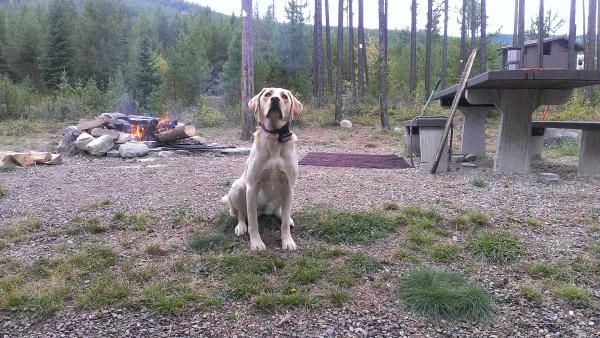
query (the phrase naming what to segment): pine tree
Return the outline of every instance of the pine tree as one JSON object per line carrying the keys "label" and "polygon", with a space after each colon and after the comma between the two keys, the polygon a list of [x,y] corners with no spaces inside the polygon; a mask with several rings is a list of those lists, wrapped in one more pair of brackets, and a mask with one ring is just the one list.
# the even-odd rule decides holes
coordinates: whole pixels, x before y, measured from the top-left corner
{"label": "pine tree", "polygon": [[481,0],[480,17],[481,28],[480,39],[480,73],[483,73],[487,71],[487,36],[486,29],[487,23],[486,0]]}
{"label": "pine tree", "polygon": [[342,119],[342,89],[343,83],[342,79],[343,67],[343,0],[338,0],[338,16],[337,39],[337,54],[336,77],[336,83],[335,106],[335,110],[334,123],[339,124]]}
{"label": "pine tree", "polygon": [[381,123],[383,129],[389,129],[387,95],[387,53],[388,43],[387,39],[388,35],[387,28],[387,20],[388,4],[387,0],[379,0],[379,42],[380,64],[380,78],[379,99]]}
{"label": "pine tree", "polygon": [[158,84],[158,80],[155,67],[153,61],[152,52],[150,44],[150,40],[147,33],[141,33],[140,42],[140,48],[138,58],[138,70],[136,78],[135,96],[141,108],[142,107],[147,107],[149,97],[154,87]]}
{"label": "pine tree", "polygon": [[449,0],[444,0],[444,29],[442,47],[442,55],[441,78],[441,87],[446,88],[448,60],[448,6]]}
{"label": "pine tree", "polygon": [[242,103],[243,121],[241,139],[246,140],[250,140],[254,131],[255,121],[254,112],[250,110],[247,104],[254,94],[254,66],[252,30],[252,0],[242,0],[242,47],[241,52],[242,56],[241,67],[241,93]]}
{"label": "pine tree", "polygon": [[425,63],[424,86],[424,99],[428,98],[430,91],[430,87],[432,64],[432,46],[433,24],[433,19],[432,15],[433,9],[433,0],[428,0],[427,19],[427,24],[426,47]]}
{"label": "pine tree", "polygon": [[316,66],[314,70],[316,72],[315,81],[318,107],[322,107],[324,104],[323,72],[323,68],[322,33],[322,19],[321,0],[315,0],[315,38],[314,36],[315,44],[315,58],[313,62]]}
{"label": "pine tree", "polygon": [[467,0],[462,0],[461,23],[461,30],[460,47],[459,68],[459,72],[462,72],[464,68],[466,60],[466,36],[467,14]]}
{"label": "pine tree", "polygon": [[48,87],[55,88],[59,83],[62,72],[65,72],[68,79],[73,77],[74,51],[72,38],[73,32],[73,21],[76,13],[74,4],[72,0],[53,0],[50,4],[49,8],[48,27],[45,50],[45,54],[44,61],[42,65],[43,77]]}
{"label": "pine tree", "polygon": [[359,97],[362,103],[364,98],[364,94],[366,83],[366,76],[368,72],[366,58],[366,49],[364,27],[364,11],[363,0],[358,0],[358,41],[359,45],[358,54],[358,75]]}
{"label": "pine tree", "polygon": [[416,0],[412,0],[411,11],[411,25],[410,48],[410,71],[409,69],[410,77],[409,81],[410,85],[410,93],[413,94],[415,93],[417,86],[417,37],[416,39],[417,31],[416,25],[417,21],[417,4]]}
{"label": "pine tree", "polygon": [[576,0],[571,0],[570,12],[569,29],[569,43],[568,47],[569,69],[576,69],[577,58],[576,45],[575,47],[576,39]]}
{"label": "pine tree", "polygon": [[325,0],[325,18],[326,26],[325,30],[326,36],[326,48],[327,70],[327,80],[329,93],[333,93],[333,72],[332,53],[330,33],[329,12],[329,0]]}
{"label": "pine tree", "polygon": [[356,88],[356,83],[354,61],[354,39],[353,16],[353,0],[348,0],[348,59],[349,73],[351,84],[351,88],[352,96],[353,100],[357,95]]}

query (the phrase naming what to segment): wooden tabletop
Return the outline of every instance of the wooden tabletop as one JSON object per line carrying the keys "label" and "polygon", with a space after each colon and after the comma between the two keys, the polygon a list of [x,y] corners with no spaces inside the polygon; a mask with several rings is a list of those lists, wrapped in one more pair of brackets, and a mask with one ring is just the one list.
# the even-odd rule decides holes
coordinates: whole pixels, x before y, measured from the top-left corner
{"label": "wooden tabletop", "polygon": [[[600,71],[576,70],[548,69],[542,70],[508,70],[490,71],[476,76],[467,81],[467,89],[571,89],[600,84]],[[450,106],[459,86],[455,85],[437,93],[433,99],[440,99],[442,106]],[[482,105],[470,105],[463,96],[458,106],[482,106]]]}
{"label": "wooden tabletop", "polygon": [[556,128],[569,129],[596,130],[600,130],[600,121],[532,121],[532,127]]}

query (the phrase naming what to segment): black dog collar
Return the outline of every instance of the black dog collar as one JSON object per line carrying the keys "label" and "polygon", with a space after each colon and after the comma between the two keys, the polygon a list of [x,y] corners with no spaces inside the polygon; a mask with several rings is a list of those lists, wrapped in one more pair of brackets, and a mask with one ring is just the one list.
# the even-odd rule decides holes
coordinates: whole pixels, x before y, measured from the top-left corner
{"label": "black dog collar", "polygon": [[278,134],[278,141],[281,143],[287,142],[291,139],[292,133],[290,130],[290,124],[289,122],[280,128],[272,130],[269,130],[265,125],[260,122],[259,123],[261,129],[268,133],[273,134]]}

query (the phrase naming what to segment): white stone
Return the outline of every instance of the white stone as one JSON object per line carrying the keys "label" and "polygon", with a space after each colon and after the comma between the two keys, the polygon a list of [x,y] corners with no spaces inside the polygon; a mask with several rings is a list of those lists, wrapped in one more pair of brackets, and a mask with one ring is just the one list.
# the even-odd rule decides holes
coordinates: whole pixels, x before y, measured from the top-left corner
{"label": "white stone", "polygon": [[352,129],[353,126],[351,121],[349,120],[344,120],[340,121],[340,127],[348,129]]}
{"label": "white stone", "polygon": [[114,149],[112,149],[107,152],[107,157],[112,158],[120,158],[120,154],[118,150]]}
{"label": "white stone", "polygon": [[114,147],[114,143],[113,138],[107,135],[103,135],[93,140],[86,145],[86,151],[92,155],[96,156],[100,156],[105,154]]}
{"label": "white stone", "polygon": [[130,158],[146,156],[148,153],[148,147],[146,144],[138,142],[127,142],[129,143],[122,144],[119,148],[119,152],[122,158]]}
{"label": "white stone", "polygon": [[77,149],[82,150],[86,150],[86,146],[95,139],[93,136],[85,132],[82,132],[77,138],[75,141],[75,145]]}
{"label": "white stone", "polygon": [[397,127],[396,127],[392,130],[395,132],[402,132],[403,128]]}
{"label": "white stone", "polygon": [[477,167],[476,164],[469,162],[468,162],[461,163],[461,166],[467,168],[475,168]]}
{"label": "white stone", "polygon": [[557,184],[560,182],[560,178],[558,174],[550,173],[540,173],[538,176],[538,181],[545,184]]}
{"label": "white stone", "polygon": [[166,158],[170,157],[174,157],[176,155],[174,151],[171,151],[167,150],[165,151],[161,151],[157,153],[156,152],[156,156]]}
{"label": "white stone", "polygon": [[119,135],[119,137],[116,141],[116,143],[121,144],[123,144],[129,142],[133,142],[138,140],[136,136],[131,134],[121,132]]}
{"label": "white stone", "polygon": [[464,156],[464,161],[467,162],[475,162],[477,159],[478,158],[477,155],[473,154],[468,154]]}

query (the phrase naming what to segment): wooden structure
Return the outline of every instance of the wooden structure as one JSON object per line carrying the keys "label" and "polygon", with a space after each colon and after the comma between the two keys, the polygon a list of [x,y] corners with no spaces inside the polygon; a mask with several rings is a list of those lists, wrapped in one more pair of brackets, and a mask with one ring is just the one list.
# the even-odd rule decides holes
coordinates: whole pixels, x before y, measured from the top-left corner
{"label": "wooden structure", "polygon": [[[474,77],[467,82],[467,89],[459,102],[459,109],[464,112],[466,107],[481,107],[479,113],[470,114],[465,114],[465,127],[469,125],[468,120],[479,114],[478,119],[485,120],[481,116],[493,108],[499,109],[501,121],[496,148],[496,155],[494,163],[494,172],[500,174],[508,173],[525,174],[529,172],[530,166],[529,141],[531,134],[532,113],[541,105],[554,105],[565,104],[570,98],[574,88],[582,87],[600,84],[600,72],[594,71],[570,70],[503,70],[487,72]],[[439,99],[442,106],[450,107],[459,86],[456,85],[436,94],[435,99]],[[464,136],[473,133],[483,136],[485,142],[485,134],[484,123],[478,122],[471,124],[478,127],[463,130]],[[485,147],[485,143],[477,145]],[[463,135],[463,144],[465,139]]]}
{"label": "wooden structure", "polygon": [[[543,47],[543,69],[569,69],[569,49],[568,51],[569,42],[568,38],[563,36],[544,39]],[[538,40],[529,40],[525,41],[523,55],[523,63],[520,67],[525,69],[538,67]],[[515,47],[512,46],[506,46],[500,49],[502,51],[503,69],[508,69],[508,52]],[[575,48],[576,52],[583,52],[584,50],[583,46],[579,43],[575,43]]]}

